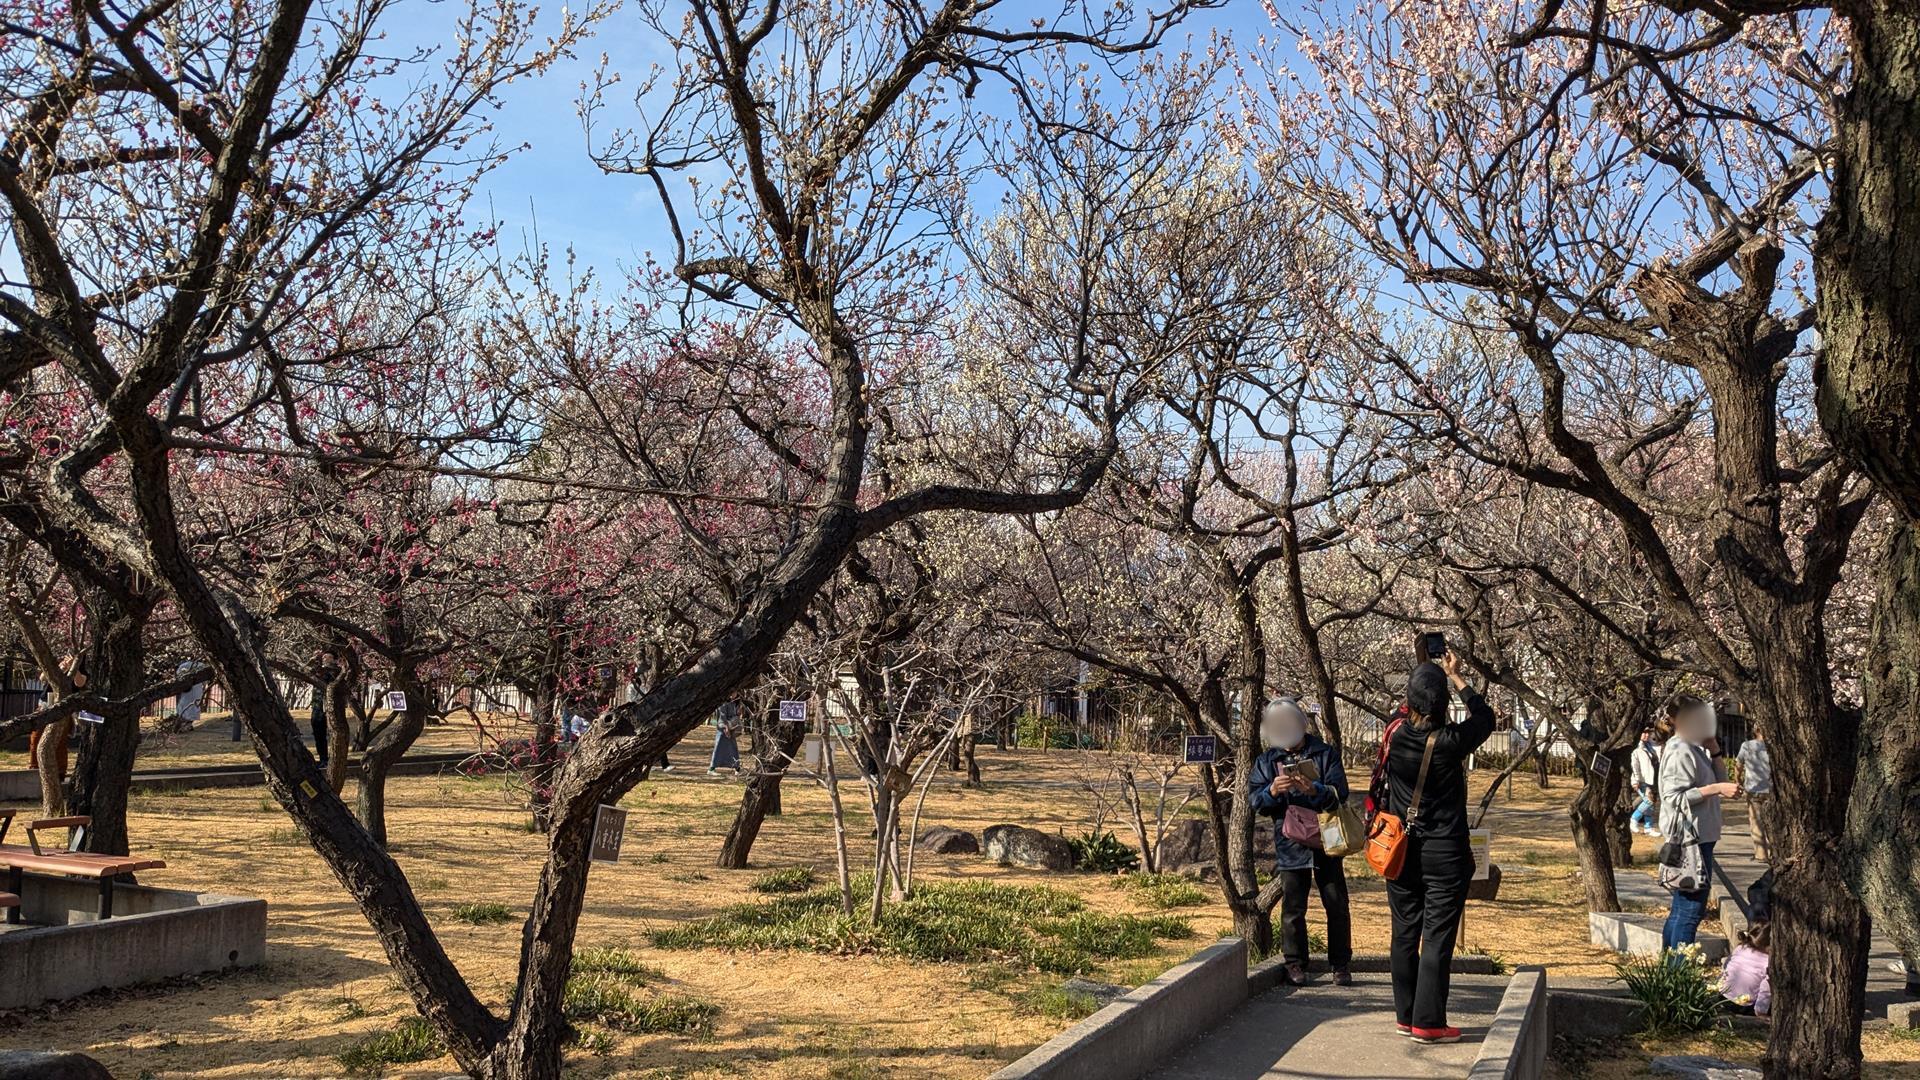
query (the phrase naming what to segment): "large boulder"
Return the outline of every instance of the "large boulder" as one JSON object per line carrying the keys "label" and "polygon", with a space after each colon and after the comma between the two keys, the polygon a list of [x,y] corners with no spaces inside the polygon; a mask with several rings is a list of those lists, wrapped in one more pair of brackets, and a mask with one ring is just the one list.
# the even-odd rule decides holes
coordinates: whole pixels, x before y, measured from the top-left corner
{"label": "large boulder", "polygon": [[44,1052],[20,1050],[0,1050],[0,1080],[114,1080],[112,1074],[99,1062],[83,1054],[72,1052]]}
{"label": "large boulder", "polygon": [[981,850],[979,841],[971,832],[945,826],[934,826],[923,831],[916,842],[916,847],[921,851],[936,854],[977,854]]}
{"label": "large boulder", "polygon": [[1049,871],[1064,871],[1073,868],[1072,848],[1065,838],[1018,825],[998,824],[987,828],[983,834],[987,856],[1000,864]]}
{"label": "large boulder", "polygon": [[1163,872],[1185,872],[1200,865],[1213,866],[1215,859],[1212,833],[1209,821],[1193,818],[1181,818],[1168,825],[1159,842],[1156,852],[1156,867]]}

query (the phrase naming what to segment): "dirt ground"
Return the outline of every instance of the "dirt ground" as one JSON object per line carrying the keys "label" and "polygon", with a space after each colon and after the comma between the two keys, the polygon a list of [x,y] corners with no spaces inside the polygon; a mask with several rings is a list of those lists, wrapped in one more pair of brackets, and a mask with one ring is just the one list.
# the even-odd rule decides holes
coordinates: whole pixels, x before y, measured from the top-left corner
{"label": "dirt ground", "polygon": [[[767,821],[748,871],[722,871],[711,866],[741,791],[735,780],[704,775],[708,736],[696,733],[673,755],[680,768],[642,784],[622,802],[631,811],[620,863],[595,866],[579,935],[581,946],[625,946],[668,976],[674,990],[713,1002],[722,1010],[711,1037],[629,1035],[569,1056],[569,1076],[700,1080],[737,1076],[838,1080],[985,1076],[1070,1023],[1024,1011],[1014,994],[1059,982],[1033,972],[1006,981],[975,966],[777,952],[668,951],[650,947],[647,932],[759,897],[747,886],[765,870],[809,864],[831,875],[832,835],[825,791],[796,778],[786,785],[787,814]],[[318,1077],[342,1074],[334,1055],[413,1014],[370,929],[276,804],[257,788],[137,795],[131,825],[136,847],[169,860],[150,882],[266,898],[270,905],[268,963],[256,971],[115,992],[0,1016],[0,1046],[85,1049],[122,1077]],[[500,781],[447,778],[394,778],[388,799],[392,847],[455,961],[487,1003],[500,1007],[515,976],[519,923],[538,871],[543,844]],[[1528,782],[1490,814],[1494,857],[1507,875],[1498,901],[1468,903],[1463,947],[1516,963],[1544,963],[1561,975],[1609,976],[1608,954],[1587,944],[1583,897],[1557,799],[1565,780],[1543,795]],[[977,830],[1004,820],[1077,836],[1088,828],[1093,804],[1075,785],[1088,767],[1078,752],[982,750],[986,789],[971,791],[944,780],[933,788],[922,822]],[[1149,912],[1099,874],[1042,874],[993,866],[978,856],[920,856],[915,873],[936,881],[975,878],[1063,886],[1104,912]],[[1098,973],[1105,980],[1136,986],[1231,928],[1222,904],[1175,910],[1191,921],[1196,936]],[[1349,861],[1357,951],[1385,952],[1389,929],[1382,884],[1357,859]],[[516,922],[472,927],[451,918],[457,904],[489,901],[508,905]],[[223,737],[197,745],[214,725],[153,755],[231,755]],[[436,1077],[455,1071],[451,1057],[390,1069],[391,1076]],[[478,745],[471,727],[432,729],[436,746]],[[1896,1060],[1920,1059],[1920,1045],[1884,1039]]]}

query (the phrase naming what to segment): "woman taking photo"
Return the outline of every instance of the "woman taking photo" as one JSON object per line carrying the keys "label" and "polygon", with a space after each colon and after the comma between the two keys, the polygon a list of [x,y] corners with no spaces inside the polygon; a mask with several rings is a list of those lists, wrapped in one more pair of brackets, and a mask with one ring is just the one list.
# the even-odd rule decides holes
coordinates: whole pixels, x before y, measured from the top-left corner
{"label": "woman taking photo", "polygon": [[1328,958],[1336,985],[1350,985],[1351,937],[1347,886],[1342,858],[1327,855],[1318,847],[1318,813],[1335,809],[1350,793],[1340,757],[1330,745],[1307,731],[1306,717],[1295,701],[1284,697],[1269,704],[1262,716],[1261,737],[1267,748],[1250,769],[1250,804],[1254,812],[1274,818],[1275,872],[1282,882],[1281,949],[1287,982],[1304,985],[1308,955],[1306,916],[1309,889],[1316,881],[1326,917]]}
{"label": "woman taking photo", "polygon": [[1708,903],[1714,866],[1713,850],[1722,830],[1721,799],[1738,795],[1738,785],[1720,779],[1709,748],[1715,740],[1715,714],[1703,699],[1687,694],[1677,694],[1668,702],[1664,723],[1674,732],[1662,757],[1660,770],[1661,830],[1665,842],[1684,846],[1698,844],[1700,855],[1698,889],[1674,890],[1663,934],[1663,949],[1694,943]]}
{"label": "woman taking photo", "polygon": [[[1407,833],[1405,860],[1399,875],[1386,883],[1392,918],[1391,969],[1398,1031],[1422,1043],[1458,1042],[1462,1032],[1446,1023],[1450,968],[1474,861],[1469,845],[1465,759],[1491,735],[1495,720],[1492,710],[1461,676],[1459,657],[1449,648],[1440,666],[1424,662],[1413,670],[1407,681],[1407,721],[1394,731],[1386,758],[1387,810],[1403,818]],[[1453,691],[1461,695],[1468,716],[1459,724],[1448,723]]]}

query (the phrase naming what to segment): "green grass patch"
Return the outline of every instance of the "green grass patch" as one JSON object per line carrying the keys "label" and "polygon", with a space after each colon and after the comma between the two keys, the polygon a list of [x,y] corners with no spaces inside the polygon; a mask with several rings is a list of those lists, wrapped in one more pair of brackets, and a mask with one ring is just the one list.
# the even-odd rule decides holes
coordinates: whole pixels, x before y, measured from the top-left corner
{"label": "green grass patch", "polygon": [[440,1056],[446,1051],[438,1035],[423,1017],[407,1017],[391,1030],[373,1035],[361,1040],[336,1056],[336,1060],[347,1072],[357,1075],[381,1075],[390,1066],[429,1060]]}
{"label": "green grass patch", "polygon": [[575,952],[571,971],[576,974],[597,973],[615,975],[632,982],[643,984],[666,980],[665,974],[658,969],[644,963],[631,951],[616,947],[588,947]]}
{"label": "green grass patch", "polygon": [[1176,874],[1142,873],[1121,875],[1114,880],[1113,887],[1129,892],[1139,901],[1153,907],[1165,910],[1180,907],[1200,905],[1208,902],[1209,894],[1200,884],[1189,878]]}
{"label": "green grass patch", "polygon": [[818,883],[818,876],[813,866],[798,866],[771,871],[760,875],[749,886],[753,891],[765,894],[792,894],[805,893],[815,888]]}
{"label": "green grass patch", "polygon": [[[924,961],[1012,963],[1056,974],[1084,974],[1108,960],[1141,958],[1155,952],[1158,941],[1186,939],[1193,933],[1185,920],[1171,916],[1111,916],[1089,910],[1080,896],[1047,886],[1019,886],[983,881],[923,884],[910,899],[889,905],[876,925],[862,911],[851,917],[841,914],[837,889],[825,888],[727,908],[718,915],[652,933],[653,944],[662,948],[786,949],[841,954],[877,953]],[[854,885],[856,896],[871,888],[871,877],[864,874]]]}
{"label": "green grass patch", "polygon": [[1033,989],[1013,995],[1013,999],[1020,1012],[1039,1015],[1058,1020],[1078,1021],[1100,1009],[1099,1000],[1089,993],[1068,990],[1054,986]]}
{"label": "green grass patch", "polygon": [[474,925],[494,925],[513,921],[516,917],[513,911],[505,904],[494,902],[471,902],[457,905],[452,911],[452,916],[455,920]]}
{"label": "green grass patch", "polygon": [[563,1011],[567,1019],[576,1023],[589,1022],[620,1032],[709,1035],[720,1009],[712,1003],[683,994],[650,994],[623,977],[605,973],[585,973],[570,978],[564,995]]}

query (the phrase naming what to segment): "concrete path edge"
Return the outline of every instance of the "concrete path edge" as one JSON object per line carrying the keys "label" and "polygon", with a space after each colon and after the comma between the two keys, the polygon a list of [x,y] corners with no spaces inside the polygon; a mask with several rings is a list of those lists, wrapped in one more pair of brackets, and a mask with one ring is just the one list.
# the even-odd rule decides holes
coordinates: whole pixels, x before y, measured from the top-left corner
{"label": "concrete path edge", "polygon": [[994,1074],[990,1080],[1137,1080],[1190,1040],[1211,1029],[1248,999],[1248,949],[1242,939],[1229,938],[1199,951],[1194,956],[1120,998]]}
{"label": "concrete path edge", "polygon": [[1484,1039],[1481,1052],[1468,1075],[1468,1080],[1537,1080],[1544,1075],[1553,1035],[1547,992],[1546,968],[1539,966],[1521,966],[1516,970]]}

